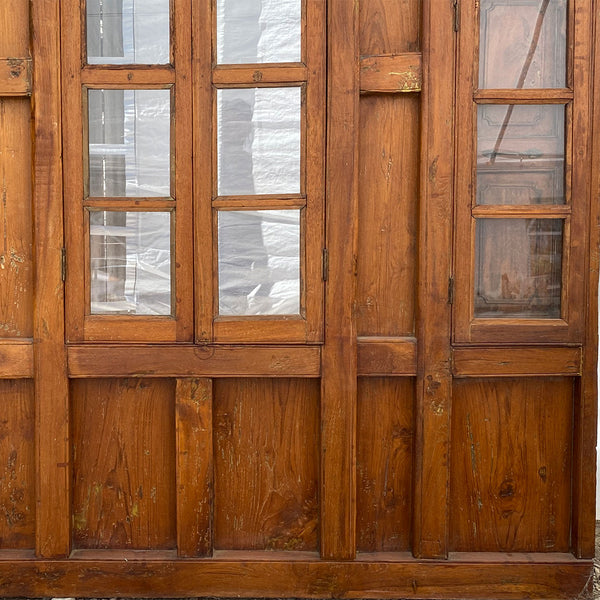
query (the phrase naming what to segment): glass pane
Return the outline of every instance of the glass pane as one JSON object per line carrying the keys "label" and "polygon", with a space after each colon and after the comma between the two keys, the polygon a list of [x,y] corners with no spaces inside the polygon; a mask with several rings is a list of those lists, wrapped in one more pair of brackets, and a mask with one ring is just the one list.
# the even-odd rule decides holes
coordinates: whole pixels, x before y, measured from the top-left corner
{"label": "glass pane", "polygon": [[476,231],[476,259],[475,316],[482,318],[560,318],[561,299],[563,220],[554,219],[478,219]]}
{"label": "glass pane", "polygon": [[301,89],[297,87],[273,88],[223,89],[217,91],[218,144],[218,195],[235,195],[300,193],[301,103]]}
{"label": "glass pane", "polygon": [[169,212],[138,212],[92,211],[90,215],[91,314],[171,315],[171,217]]}
{"label": "glass pane", "polygon": [[565,109],[563,105],[478,105],[477,153],[477,203],[503,205],[564,204],[565,152]]}
{"label": "glass pane", "polygon": [[87,63],[92,64],[169,64],[169,0],[145,0],[141,2],[134,0],[87,0],[86,10],[87,26]]}
{"label": "glass pane", "polygon": [[217,0],[217,62],[222,64],[301,62],[301,44],[302,0]]}
{"label": "glass pane", "polygon": [[89,133],[89,195],[93,197],[168,197],[170,193],[170,124],[171,120],[170,91],[165,89],[153,90],[112,90],[90,89],[88,93]]}
{"label": "glass pane", "polygon": [[566,27],[567,13],[566,0],[481,0],[480,9],[480,33],[479,88],[558,88],[566,86]]}
{"label": "glass pane", "polygon": [[264,210],[260,211],[223,211],[219,213],[218,227],[219,267],[219,314],[224,315],[297,315],[300,311],[300,210]]}

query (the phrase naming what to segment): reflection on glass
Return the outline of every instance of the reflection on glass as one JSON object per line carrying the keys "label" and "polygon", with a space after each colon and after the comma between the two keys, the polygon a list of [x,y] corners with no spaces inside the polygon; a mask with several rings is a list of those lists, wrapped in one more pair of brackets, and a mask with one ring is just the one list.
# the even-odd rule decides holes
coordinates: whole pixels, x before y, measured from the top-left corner
{"label": "reflection on glass", "polygon": [[475,316],[482,318],[560,318],[561,299],[563,221],[559,219],[479,219],[477,223],[476,236]]}
{"label": "reflection on glass", "polygon": [[477,151],[477,203],[491,205],[564,204],[565,152],[565,109],[563,105],[478,105]]}
{"label": "reflection on glass", "polygon": [[264,210],[260,211],[223,211],[219,213],[218,228],[219,270],[219,315],[297,315],[300,311],[300,210]]}
{"label": "reflection on glass", "polygon": [[566,26],[567,14],[566,0],[480,0],[480,13],[479,88],[559,88],[566,86]]}
{"label": "reflection on glass", "polygon": [[301,104],[301,89],[296,87],[272,88],[220,89],[217,94],[218,146],[218,195],[280,194],[300,192]]}
{"label": "reflection on glass", "polygon": [[89,195],[93,197],[168,197],[170,193],[170,91],[165,89],[151,90],[115,90],[89,89],[88,94],[89,132]]}
{"label": "reflection on glass", "polygon": [[87,0],[86,7],[87,51],[87,64],[169,64],[169,0]]}
{"label": "reflection on glass", "polygon": [[171,220],[169,212],[138,212],[90,211],[90,238],[91,314],[171,315]]}
{"label": "reflection on glass", "polygon": [[262,63],[301,62],[301,44],[302,0],[217,0],[217,60],[219,64]]}

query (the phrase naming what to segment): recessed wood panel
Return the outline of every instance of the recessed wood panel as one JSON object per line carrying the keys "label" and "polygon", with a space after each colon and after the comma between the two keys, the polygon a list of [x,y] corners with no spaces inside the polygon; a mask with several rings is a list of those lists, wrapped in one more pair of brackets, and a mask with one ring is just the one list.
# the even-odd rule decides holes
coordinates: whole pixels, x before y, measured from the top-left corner
{"label": "recessed wood panel", "polygon": [[24,57],[28,55],[29,51],[29,2],[21,0],[16,2],[3,2],[0,6],[0,30],[2,34],[0,37],[0,57]]}
{"label": "recessed wood panel", "polygon": [[414,434],[413,422],[414,380],[410,378],[390,378],[373,377],[359,379],[358,397],[357,452],[357,550],[364,552],[383,552],[406,551],[410,549],[413,450]]}
{"label": "recessed wood panel", "polygon": [[31,175],[31,108],[28,99],[12,98],[0,98],[0,289],[11,291],[0,295],[0,338],[32,337],[33,297]]}
{"label": "recessed wood panel", "polygon": [[514,552],[567,552],[569,548],[571,493],[573,382],[572,378],[525,379],[457,380],[454,384],[452,418],[450,519],[451,547],[453,551]]}
{"label": "recessed wood panel", "polygon": [[74,547],[78,548],[163,549],[175,547],[175,425],[174,414],[175,384],[173,380],[149,379],[76,380],[72,383],[73,493],[72,507]]}
{"label": "recessed wood panel", "polygon": [[235,550],[317,550],[319,530],[318,479],[319,459],[319,380],[281,379],[224,379],[214,381],[215,509],[215,548]]}
{"label": "recessed wood panel", "polygon": [[419,145],[419,96],[405,94],[398,96],[369,95],[361,97],[360,125],[359,226],[357,313],[358,336],[404,336],[414,334],[416,275],[416,251],[418,183],[419,170],[417,149]]}
{"label": "recessed wood panel", "polygon": [[33,385],[32,380],[0,380],[0,550],[35,548],[35,472],[34,435],[35,415]]}
{"label": "recessed wood panel", "polygon": [[395,54],[420,50],[421,10],[422,0],[361,0],[360,5],[360,55]]}

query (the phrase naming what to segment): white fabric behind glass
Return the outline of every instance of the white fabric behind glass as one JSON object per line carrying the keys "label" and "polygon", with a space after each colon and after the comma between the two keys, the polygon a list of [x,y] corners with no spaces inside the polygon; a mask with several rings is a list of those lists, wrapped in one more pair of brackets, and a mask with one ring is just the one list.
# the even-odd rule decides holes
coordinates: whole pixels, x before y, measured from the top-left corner
{"label": "white fabric behind glass", "polygon": [[264,210],[260,211],[220,211],[218,223],[219,272],[219,314],[236,316],[249,315],[297,315],[300,311],[300,210]]}
{"label": "white fabric behind glass", "polygon": [[218,163],[218,195],[289,194],[300,194],[301,104],[301,89],[297,87],[274,88],[221,89],[217,91]]}
{"label": "white fabric behind glass", "polygon": [[219,64],[266,63],[301,62],[301,42],[302,0],[217,0],[217,60]]}
{"label": "white fabric behind glass", "polygon": [[169,47],[170,41],[169,0],[87,0],[87,60],[89,64],[168,64],[170,58]]}

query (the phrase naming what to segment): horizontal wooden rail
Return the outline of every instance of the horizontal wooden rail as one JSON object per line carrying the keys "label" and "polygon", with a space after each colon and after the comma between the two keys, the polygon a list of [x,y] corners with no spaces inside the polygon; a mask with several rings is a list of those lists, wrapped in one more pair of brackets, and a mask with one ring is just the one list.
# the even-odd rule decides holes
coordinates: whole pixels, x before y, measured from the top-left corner
{"label": "horizontal wooden rail", "polygon": [[581,374],[582,350],[578,347],[507,347],[482,347],[454,348],[453,353],[453,376],[461,378],[470,377],[550,376],[576,376]]}
{"label": "horizontal wooden rail", "polygon": [[27,96],[31,95],[31,59],[27,58],[0,58],[0,97]]}
{"label": "horizontal wooden rail", "polygon": [[360,60],[360,88],[362,93],[393,93],[420,92],[422,87],[422,53],[404,53],[395,55],[382,55],[365,57]]}
{"label": "horizontal wooden rail", "polygon": [[27,341],[11,341],[9,342],[0,342],[0,378],[5,379],[12,379],[33,378],[33,346],[31,342]]}
{"label": "horizontal wooden rail", "polygon": [[416,376],[417,366],[417,344],[416,339],[411,337],[399,338],[375,337],[358,337],[358,376]]}

